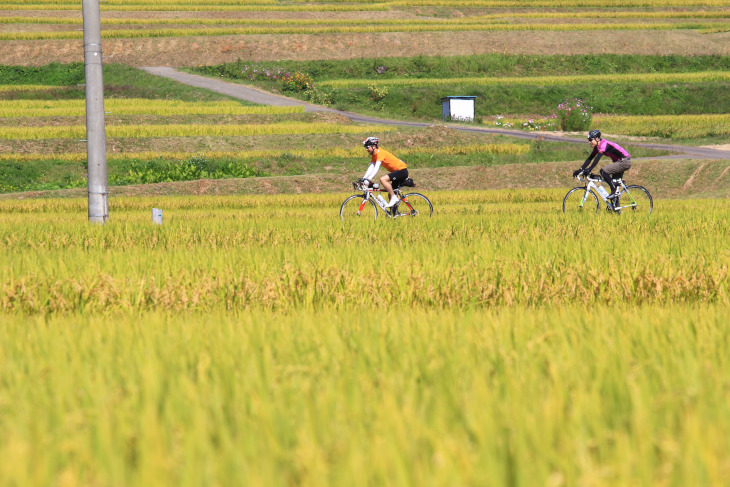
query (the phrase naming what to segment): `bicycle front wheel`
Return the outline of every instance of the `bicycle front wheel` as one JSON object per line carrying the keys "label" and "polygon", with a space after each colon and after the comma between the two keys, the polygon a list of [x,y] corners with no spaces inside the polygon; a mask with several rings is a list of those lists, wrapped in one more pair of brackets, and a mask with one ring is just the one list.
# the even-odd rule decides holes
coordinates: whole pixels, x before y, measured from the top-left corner
{"label": "bicycle front wheel", "polygon": [[357,218],[376,220],[378,215],[377,207],[371,199],[365,198],[361,195],[352,195],[343,202],[340,209],[340,217],[344,220],[349,220]]}
{"label": "bicycle front wheel", "polygon": [[627,186],[626,191],[621,194],[617,207],[621,210],[623,214],[647,215],[651,213],[653,209],[653,200],[648,190],[641,186],[637,185]]}
{"label": "bicycle front wheel", "polygon": [[597,214],[600,210],[600,205],[599,200],[593,191],[589,191],[584,187],[576,187],[569,191],[564,198],[563,203],[563,212],[567,214]]}
{"label": "bicycle front wheel", "polygon": [[419,193],[411,193],[402,195],[401,200],[398,205],[396,213],[396,216],[410,216],[414,217],[419,215],[431,217],[433,213],[433,207],[429,199],[425,196]]}

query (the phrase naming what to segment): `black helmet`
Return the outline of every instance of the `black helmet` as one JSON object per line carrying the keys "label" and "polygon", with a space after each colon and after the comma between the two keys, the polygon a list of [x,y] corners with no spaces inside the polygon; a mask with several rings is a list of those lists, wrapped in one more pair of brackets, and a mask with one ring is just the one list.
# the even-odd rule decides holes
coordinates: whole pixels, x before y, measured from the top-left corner
{"label": "black helmet", "polygon": [[601,134],[600,130],[591,130],[588,134],[588,140],[591,140],[597,138],[601,139]]}
{"label": "black helmet", "polygon": [[363,146],[366,148],[371,146],[375,146],[377,147],[379,143],[379,139],[376,137],[367,137],[363,142]]}

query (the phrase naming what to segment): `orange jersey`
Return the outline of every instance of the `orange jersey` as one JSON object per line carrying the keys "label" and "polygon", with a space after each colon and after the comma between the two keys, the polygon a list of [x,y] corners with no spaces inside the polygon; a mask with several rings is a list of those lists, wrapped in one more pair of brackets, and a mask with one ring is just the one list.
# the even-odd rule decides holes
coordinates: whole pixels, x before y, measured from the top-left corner
{"label": "orange jersey", "polygon": [[382,161],[382,165],[388,172],[392,172],[403,169],[407,167],[405,163],[396,157],[391,153],[383,149],[378,149],[373,152],[371,162],[375,164],[378,160]]}

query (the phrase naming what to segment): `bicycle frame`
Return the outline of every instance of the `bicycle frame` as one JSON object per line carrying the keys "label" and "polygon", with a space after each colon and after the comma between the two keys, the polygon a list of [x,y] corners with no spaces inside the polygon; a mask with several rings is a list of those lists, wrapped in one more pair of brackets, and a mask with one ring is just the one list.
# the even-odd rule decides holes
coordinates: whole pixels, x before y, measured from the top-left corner
{"label": "bicycle frame", "polygon": [[624,195],[628,195],[631,200],[631,204],[619,206],[614,206],[614,211],[619,211],[626,208],[630,208],[638,206],[637,202],[631,194],[627,187],[622,179],[617,180],[617,182],[620,185],[621,189],[619,193],[619,203]]}
{"label": "bicycle frame", "polygon": [[614,180],[620,188],[618,201],[620,202],[622,195],[628,195],[631,200],[631,204],[620,206],[616,206],[599,192],[597,188],[602,187],[603,178],[601,177],[590,175],[584,178],[580,175],[575,177],[581,182],[586,182],[586,190],[580,205],[581,209],[586,202],[589,192],[595,189],[595,193],[598,194],[609,207],[611,209],[618,212],[623,209],[637,206],[637,203],[629,191],[622,178]]}
{"label": "bicycle frame", "polygon": [[359,206],[358,215],[362,212],[365,206],[368,202],[368,200],[372,200],[375,204],[378,211],[382,211],[390,218],[395,218],[406,215],[397,212],[397,208],[402,204],[405,204],[409,209],[409,213],[415,210],[413,208],[408,202],[406,198],[401,193],[399,188],[394,190],[395,195],[398,196],[399,200],[395,205],[389,208],[383,208],[377,199],[374,194],[377,191],[387,193],[387,190],[380,188],[367,187],[363,192],[363,199]]}

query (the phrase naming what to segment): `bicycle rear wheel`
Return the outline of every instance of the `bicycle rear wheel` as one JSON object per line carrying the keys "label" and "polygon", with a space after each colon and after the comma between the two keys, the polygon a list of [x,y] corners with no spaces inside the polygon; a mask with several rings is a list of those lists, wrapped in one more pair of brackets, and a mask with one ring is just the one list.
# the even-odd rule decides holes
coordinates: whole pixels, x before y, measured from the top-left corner
{"label": "bicycle rear wheel", "polygon": [[564,198],[563,203],[563,212],[567,214],[597,214],[600,210],[600,205],[599,200],[593,191],[589,191],[584,187],[576,187],[569,191]]}
{"label": "bicycle rear wheel", "polygon": [[359,218],[376,220],[378,215],[377,207],[371,199],[366,199],[361,195],[352,195],[345,200],[341,206],[340,211],[340,217],[344,220],[353,220]]}
{"label": "bicycle rear wheel", "polygon": [[619,200],[616,205],[620,210],[622,214],[647,215],[651,213],[653,209],[653,200],[649,192],[644,187],[637,185],[630,185],[632,186],[627,186],[626,191],[622,193]]}
{"label": "bicycle rear wheel", "polygon": [[403,194],[397,208],[395,216],[410,216],[414,217],[419,215],[431,217],[433,213],[433,207],[429,199],[425,196],[419,193],[410,193],[408,194]]}

